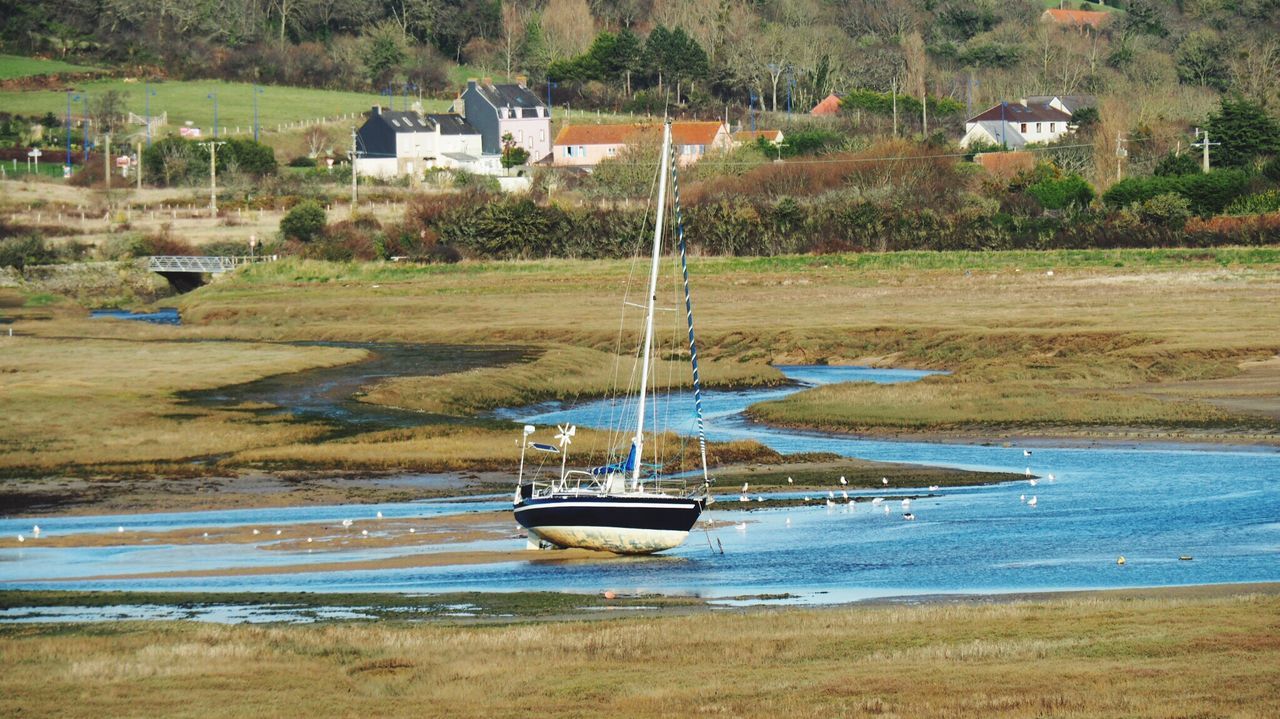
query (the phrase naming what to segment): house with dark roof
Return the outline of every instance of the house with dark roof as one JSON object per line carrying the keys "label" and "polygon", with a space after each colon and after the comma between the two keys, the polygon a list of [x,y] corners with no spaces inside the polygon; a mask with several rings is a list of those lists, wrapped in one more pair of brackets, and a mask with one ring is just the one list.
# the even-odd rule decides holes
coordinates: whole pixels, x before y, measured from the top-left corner
{"label": "house with dark roof", "polygon": [[502,137],[510,133],[516,145],[529,152],[530,163],[544,161],[551,153],[551,115],[548,107],[537,95],[526,87],[522,78],[517,84],[494,84],[486,77],[484,80],[470,79],[454,107],[461,110],[467,122],[481,133],[482,141],[482,152],[488,155],[499,155],[502,151]]}
{"label": "house with dark roof", "polygon": [[419,176],[428,169],[470,167],[480,162],[482,151],[480,133],[460,116],[452,113],[422,114],[415,111],[399,112],[384,110],[379,106],[374,106],[363,126],[357,130],[356,144],[357,152],[356,170],[359,175],[384,177]]}
{"label": "house with dark roof", "polygon": [[1097,103],[1096,95],[1037,95],[1027,97],[1022,100],[1022,104],[1045,104],[1073,115],[1081,108],[1090,107],[1096,107]]}
{"label": "house with dark roof", "polygon": [[959,143],[961,147],[968,147],[973,144],[984,144],[999,145],[1006,148],[1020,148],[1028,144],[1054,142],[1071,131],[1071,114],[1048,103],[1026,100],[1019,102],[1003,102],[993,106],[966,121],[966,133]]}
{"label": "house with dark roof", "polygon": [[[657,144],[660,136],[660,126],[652,124],[581,124],[562,127],[553,144],[552,164],[560,166],[593,167],[601,161],[615,157],[628,145],[649,136]],[[730,149],[732,141],[726,125],[718,121],[677,121],[672,123],[672,142],[676,149],[677,161],[682,166],[695,162],[712,151]]]}

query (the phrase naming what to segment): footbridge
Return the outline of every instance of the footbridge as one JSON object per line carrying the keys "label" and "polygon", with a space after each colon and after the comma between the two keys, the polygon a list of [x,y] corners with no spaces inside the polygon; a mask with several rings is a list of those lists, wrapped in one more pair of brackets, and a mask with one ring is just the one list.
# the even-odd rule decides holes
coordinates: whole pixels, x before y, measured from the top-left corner
{"label": "footbridge", "polygon": [[279,255],[265,255],[261,256],[152,256],[148,258],[148,269],[164,276],[178,292],[186,292],[203,285],[203,275],[231,272],[242,266],[254,263],[277,260]]}

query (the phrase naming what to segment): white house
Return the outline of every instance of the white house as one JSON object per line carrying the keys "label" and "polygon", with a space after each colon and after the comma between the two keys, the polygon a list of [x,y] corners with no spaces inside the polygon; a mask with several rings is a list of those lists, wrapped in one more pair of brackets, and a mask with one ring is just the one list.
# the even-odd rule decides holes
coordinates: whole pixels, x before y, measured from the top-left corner
{"label": "white house", "polygon": [[480,133],[457,114],[422,114],[415,111],[401,112],[385,111],[379,106],[374,106],[366,122],[357,132],[357,153],[356,170],[359,175],[383,177],[412,176],[420,177],[427,170],[433,168],[468,168],[481,163],[482,141]]}
{"label": "white house", "polygon": [[1029,144],[1054,142],[1070,132],[1071,113],[1060,98],[1053,97],[1046,101],[1042,96],[1022,100],[1018,102],[1003,102],[992,107],[966,121],[966,133],[959,143],[961,147],[968,147],[973,144],[984,144],[999,145],[1013,150]]}

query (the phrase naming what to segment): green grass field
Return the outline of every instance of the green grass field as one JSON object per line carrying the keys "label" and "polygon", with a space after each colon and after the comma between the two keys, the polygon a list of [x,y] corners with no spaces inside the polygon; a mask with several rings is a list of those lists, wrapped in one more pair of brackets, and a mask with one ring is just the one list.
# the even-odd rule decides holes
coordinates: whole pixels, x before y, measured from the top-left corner
{"label": "green grass field", "polygon": [[[229,132],[252,132],[253,116],[253,84],[215,81],[167,81],[152,84],[151,113],[157,115],[167,112],[170,126],[175,128],[187,121],[206,129],[212,126],[214,102],[207,96],[216,92],[218,103],[218,124]],[[368,111],[374,104],[386,104],[386,100],[375,94],[269,86],[264,86],[264,91],[258,98],[260,127],[268,131],[275,131],[278,125]],[[13,113],[39,116],[51,111],[60,118],[66,112],[67,98],[65,92],[45,91],[0,91],[0,108]],[[74,90],[93,99],[112,89],[127,94],[126,105],[129,111],[142,116],[146,110],[145,86],[142,82],[122,80],[102,80],[77,84]],[[424,105],[428,111],[441,112],[447,109],[449,102],[442,100],[425,100]],[[81,103],[72,103],[72,115],[80,115],[83,111]],[[402,102],[398,96],[396,106]]]}
{"label": "green grass field", "polygon": [[[78,73],[101,72],[99,68],[74,64],[61,61],[0,54],[0,80],[5,80],[25,77],[58,73]],[[7,111],[8,107],[0,103]]]}

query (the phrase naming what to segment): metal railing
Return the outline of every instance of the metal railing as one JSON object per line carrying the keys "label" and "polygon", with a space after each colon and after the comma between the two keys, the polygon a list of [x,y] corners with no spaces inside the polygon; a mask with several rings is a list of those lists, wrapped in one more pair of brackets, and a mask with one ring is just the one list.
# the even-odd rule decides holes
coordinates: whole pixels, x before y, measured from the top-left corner
{"label": "metal railing", "polygon": [[258,262],[270,261],[278,259],[277,255],[260,256],[151,256],[148,260],[148,269],[155,272],[223,273],[233,271],[238,267]]}

